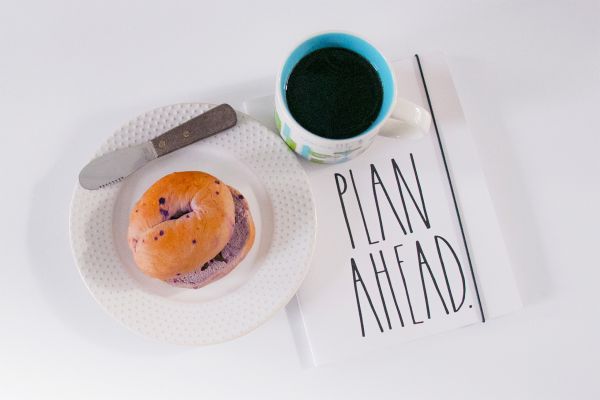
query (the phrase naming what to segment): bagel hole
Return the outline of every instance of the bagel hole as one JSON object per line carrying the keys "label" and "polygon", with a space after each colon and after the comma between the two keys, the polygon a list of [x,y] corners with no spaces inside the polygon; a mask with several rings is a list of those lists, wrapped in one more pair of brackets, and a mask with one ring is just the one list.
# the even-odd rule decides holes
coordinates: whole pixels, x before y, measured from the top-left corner
{"label": "bagel hole", "polygon": [[219,261],[226,262],[225,258],[223,257],[222,252],[220,252],[210,261]]}
{"label": "bagel hole", "polygon": [[218,261],[223,262],[227,262],[223,256],[221,251],[215,257],[203,265],[200,269],[202,271],[206,270],[212,262]]}
{"label": "bagel hole", "polygon": [[178,219],[183,216],[192,212],[191,206],[188,206],[188,207],[178,210],[173,214],[170,216],[169,220],[174,220]]}

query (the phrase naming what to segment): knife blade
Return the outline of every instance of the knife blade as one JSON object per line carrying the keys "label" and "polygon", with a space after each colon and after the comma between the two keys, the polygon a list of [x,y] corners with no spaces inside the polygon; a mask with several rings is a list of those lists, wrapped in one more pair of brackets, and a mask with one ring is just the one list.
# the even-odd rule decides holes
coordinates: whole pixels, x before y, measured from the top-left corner
{"label": "knife blade", "polygon": [[237,119],[235,111],[229,104],[221,104],[199,115],[145,143],[127,148],[114,151],[106,154],[93,160],[82,169],[79,175],[80,184],[84,189],[95,190],[119,182],[132,173],[150,161],[195,142],[235,126]]}

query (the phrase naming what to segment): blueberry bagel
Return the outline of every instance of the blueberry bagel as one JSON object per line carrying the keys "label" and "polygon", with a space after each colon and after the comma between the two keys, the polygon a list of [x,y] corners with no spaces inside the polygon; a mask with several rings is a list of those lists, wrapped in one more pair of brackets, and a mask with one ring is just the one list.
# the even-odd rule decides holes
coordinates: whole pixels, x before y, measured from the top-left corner
{"label": "blueberry bagel", "polygon": [[156,182],[145,192],[132,209],[129,221],[128,242],[135,261],[140,270],[150,276],[164,281],[174,286],[189,288],[199,288],[221,278],[233,270],[243,259],[250,250],[254,242],[255,230],[248,204],[244,196],[215,177],[205,173],[193,171],[191,172],[177,172],[167,175]]}

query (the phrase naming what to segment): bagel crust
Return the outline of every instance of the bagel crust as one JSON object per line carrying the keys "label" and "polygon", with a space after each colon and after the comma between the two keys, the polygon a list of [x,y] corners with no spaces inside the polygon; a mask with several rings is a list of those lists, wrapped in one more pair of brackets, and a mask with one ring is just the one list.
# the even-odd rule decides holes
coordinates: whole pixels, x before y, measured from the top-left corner
{"label": "bagel crust", "polygon": [[226,246],[216,258],[188,273],[179,275],[165,282],[177,287],[196,289],[203,287],[223,277],[228,274],[238,266],[251,249],[255,239],[255,226],[250,211],[248,203],[244,196],[235,189],[230,187],[234,202],[235,210],[235,222],[234,231],[232,237]]}
{"label": "bagel crust", "polygon": [[129,220],[128,243],[138,267],[146,274],[157,279],[166,280],[191,271],[206,263],[218,255],[231,239],[235,222],[235,210],[231,192],[228,186],[213,176],[203,172],[189,171],[191,172],[176,172],[165,176],[156,182],[145,192],[132,209]]}

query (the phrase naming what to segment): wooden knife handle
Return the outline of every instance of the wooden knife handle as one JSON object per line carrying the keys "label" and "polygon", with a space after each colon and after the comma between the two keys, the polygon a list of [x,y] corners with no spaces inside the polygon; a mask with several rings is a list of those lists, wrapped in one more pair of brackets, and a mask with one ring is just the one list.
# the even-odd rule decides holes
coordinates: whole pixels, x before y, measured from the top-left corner
{"label": "wooden knife handle", "polygon": [[190,120],[170,130],[151,140],[151,142],[158,156],[159,157],[186,146],[199,140],[210,136],[232,127],[237,123],[237,119],[235,111],[229,104],[221,104]]}

